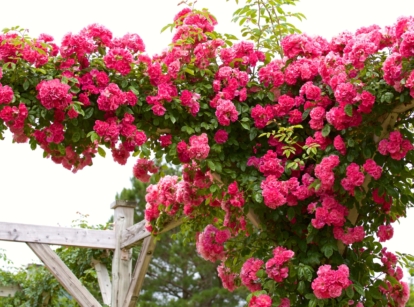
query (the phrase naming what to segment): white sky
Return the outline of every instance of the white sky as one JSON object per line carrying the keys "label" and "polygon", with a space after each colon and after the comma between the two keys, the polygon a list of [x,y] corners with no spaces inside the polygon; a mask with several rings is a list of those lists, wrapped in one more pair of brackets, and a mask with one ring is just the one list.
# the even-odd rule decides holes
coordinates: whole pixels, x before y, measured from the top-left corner
{"label": "white sky", "polygon": [[[77,217],[76,212],[90,215],[89,221],[93,224],[105,223],[113,212],[108,207],[114,199],[115,194],[125,187],[130,187],[130,178],[132,174],[133,158],[125,167],[113,162],[109,151],[106,159],[96,158],[93,166],[74,174],[48,159],[43,159],[41,150],[31,151],[28,144],[11,144],[11,138],[8,134],[6,140],[0,142],[0,221],[7,222],[70,226],[72,221]],[[149,54],[156,53],[167,47],[170,37],[170,32],[160,33],[161,28],[172,21],[173,16],[183,7],[177,7],[178,0],[125,1],[85,0],[58,1],[54,0],[21,0],[19,1],[2,1],[1,10],[0,29],[17,25],[29,29],[32,37],[44,32],[53,36],[58,43],[66,32],[76,33],[83,27],[92,23],[101,23],[113,32],[115,36],[120,36],[128,32],[140,34],[145,43]],[[328,38],[345,30],[353,31],[360,27],[375,24],[382,26],[393,24],[399,16],[414,13],[414,1],[400,0],[389,1],[385,0],[303,0],[296,8],[307,16],[307,20],[296,25],[304,32],[311,35],[319,35]],[[238,27],[230,22],[232,14],[236,7],[234,0],[227,2],[223,0],[199,0],[196,6],[200,8],[206,7],[217,17],[219,24],[216,31],[238,34]],[[414,245],[410,243],[410,235],[414,230],[414,211],[410,211],[412,217],[401,220],[401,225],[395,225],[394,239],[387,245],[391,249],[414,254]],[[6,249],[8,257],[18,266],[32,261],[37,258],[25,244],[4,242],[0,241],[0,248]]]}

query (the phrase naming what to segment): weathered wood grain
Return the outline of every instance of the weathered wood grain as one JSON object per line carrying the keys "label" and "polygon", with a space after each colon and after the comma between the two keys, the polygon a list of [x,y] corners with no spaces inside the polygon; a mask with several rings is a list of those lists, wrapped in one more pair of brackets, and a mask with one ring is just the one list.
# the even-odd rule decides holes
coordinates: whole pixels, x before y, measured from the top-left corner
{"label": "weathered wood grain", "polygon": [[19,242],[27,242],[47,244],[68,246],[85,247],[99,249],[115,249],[115,232],[108,230],[99,230],[81,229],[64,227],[36,225],[15,223],[0,222],[0,240]]}

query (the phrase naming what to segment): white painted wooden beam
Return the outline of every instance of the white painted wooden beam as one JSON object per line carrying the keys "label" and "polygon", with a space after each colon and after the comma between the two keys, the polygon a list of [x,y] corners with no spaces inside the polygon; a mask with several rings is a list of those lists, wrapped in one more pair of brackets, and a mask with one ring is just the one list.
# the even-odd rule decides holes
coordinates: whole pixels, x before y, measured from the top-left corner
{"label": "white painted wooden beam", "polygon": [[9,297],[14,296],[16,292],[21,291],[20,287],[15,285],[13,286],[0,286],[0,297]]}
{"label": "white painted wooden beam", "polygon": [[111,289],[112,287],[108,271],[105,265],[100,262],[100,261],[93,259],[92,260],[92,264],[94,267],[96,271],[99,285],[101,291],[103,302],[104,304],[109,305],[111,304]]}
{"label": "white painted wooden beam", "polygon": [[144,239],[140,254],[135,266],[130,285],[124,302],[123,307],[135,307],[137,302],[138,297],[143,284],[146,273],[151,259],[153,255],[156,243],[156,239],[151,236]]}
{"label": "white painted wooden beam", "polygon": [[100,304],[81,283],[76,277],[57,255],[53,251],[49,246],[45,244],[31,243],[26,243],[45,265],[49,270],[74,299],[78,302],[80,306],[85,307],[102,307]]}
{"label": "white painted wooden beam", "polygon": [[84,247],[100,249],[115,249],[115,232],[110,230],[95,230],[74,228],[51,226],[47,226],[26,224],[14,223],[0,222],[0,240],[19,242],[27,242],[47,244],[69,246]]}

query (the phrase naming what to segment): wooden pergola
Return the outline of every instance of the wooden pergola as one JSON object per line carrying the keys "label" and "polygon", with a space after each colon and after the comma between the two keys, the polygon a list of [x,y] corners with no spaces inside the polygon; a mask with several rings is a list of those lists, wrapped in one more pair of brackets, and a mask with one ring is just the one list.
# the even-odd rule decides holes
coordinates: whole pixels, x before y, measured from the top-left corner
{"label": "wooden pergola", "polygon": [[[137,202],[118,200],[110,205],[114,212],[114,230],[96,230],[24,224],[0,222],[0,240],[26,243],[73,298],[83,307],[102,307],[96,299],[80,282],[49,245],[57,245],[99,249],[109,249],[114,250],[112,265],[112,280],[109,276],[107,268],[97,260],[93,260],[92,264],[96,271],[104,305],[114,307],[135,307],[144,281],[145,275],[155,248],[156,240],[145,228],[145,221],[133,224],[134,211],[137,206]],[[0,296],[10,296],[21,290],[17,285],[7,287],[0,287]],[[140,254],[132,272],[132,252],[131,248],[142,243]],[[165,226],[161,233],[166,232],[182,224],[182,218]],[[254,226],[259,228],[259,222],[257,216],[250,210],[247,217]]]}
{"label": "wooden pergola", "polygon": [[[133,218],[137,203],[129,201],[117,201],[110,205],[114,212],[114,230],[95,230],[13,223],[0,222],[0,240],[26,243],[73,298],[83,307],[101,307],[101,305],[81,283],[49,245],[59,245],[98,249],[110,249],[115,251],[112,262],[112,280],[109,276],[107,268],[100,262],[94,259],[92,264],[97,272],[98,281],[104,304],[114,307],[135,307],[157,240],[145,228],[145,220],[133,225]],[[0,287],[0,296],[7,296],[12,295],[21,290],[16,285],[7,287]],[[132,247],[142,244],[140,255],[132,272]],[[168,225],[163,229],[163,233],[181,224],[181,220]]]}

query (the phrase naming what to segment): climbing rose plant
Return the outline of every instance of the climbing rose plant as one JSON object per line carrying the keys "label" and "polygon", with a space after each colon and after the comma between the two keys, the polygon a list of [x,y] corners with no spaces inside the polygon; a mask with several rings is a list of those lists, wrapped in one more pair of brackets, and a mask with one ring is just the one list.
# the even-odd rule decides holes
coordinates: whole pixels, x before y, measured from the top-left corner
{"label": "climbing rose plant", "polygon": [[[31,148],[42,148],[46,157],[74,172],[91,165],[96,154],[105,155],[107,147],[116,163],[124,164],[132,157],[139,157],[133,171],[136,177],[146,183],[154,173],[158,183],[147,188],[145,216],[148,230],[156,234],[169,222],[183,218],[182,232],[196,240],[200,256],[212,262],[219,261],[218,272],[224,287],[231,291],[242,285],[252,291],[248,306],[404,306],[410,293],[399,264],[413,259],[407,255],[394,255],[380,244],[393,236],[392,223],[405,216],[407,207],[412,206],[413,148],[412,117],[414,90],[414,17],[400,17],[394,25],[382,29],[375,25],[361,28],[354,33],[344,32],[330,40],[297,33],[282,38],[278,53],[285,56],[272,61],[251,42],[232,42],[214,30],[217,20],[206,10],[199,11],[185,8],[174,17],[172,45],[168,50],[153,56],[145,55],[145,46],[139,35],[129,33],[117,39],[102,25],[90,25],[77,34],[67,33],[59,46],[47,34],[32,39],[20,28],[5,29],[1,35],[0,56],[0,134],[9,128],[16,143],[29,143]],[[182,166],[182,176],[165,176],[157,162],[161,159]]]}

